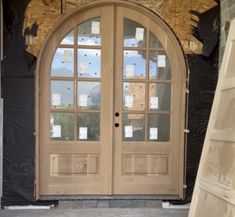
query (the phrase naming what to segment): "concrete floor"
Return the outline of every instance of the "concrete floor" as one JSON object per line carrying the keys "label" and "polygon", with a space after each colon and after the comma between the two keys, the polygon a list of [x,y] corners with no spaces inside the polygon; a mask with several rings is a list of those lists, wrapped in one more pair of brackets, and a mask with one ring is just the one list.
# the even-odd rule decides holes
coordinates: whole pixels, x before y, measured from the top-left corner
{"label": "concrete floor", "polygon": [[123,208],[93,209],[66,209],[54,208],[50,210],[1,210],[0,213],[0,217],[187,217],[188,213],[188,210],[175,210],[171,209],[153,208]]}

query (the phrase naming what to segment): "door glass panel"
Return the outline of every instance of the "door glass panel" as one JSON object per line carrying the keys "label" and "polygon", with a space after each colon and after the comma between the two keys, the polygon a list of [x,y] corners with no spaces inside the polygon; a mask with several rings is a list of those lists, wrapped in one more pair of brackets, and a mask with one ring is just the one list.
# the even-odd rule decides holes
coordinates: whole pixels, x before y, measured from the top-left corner
{"label": "door glass panel", "polygon": [[78,114],[77,123],[77,136],[78,140],[97,141],[101,140],[100,139],[100,117],[99,113],[80,113]]}
{"label": "door glass panel", "polygon": [[171,84],[156,83],[152,83],[150,84],[149,85],[149,109],[152,110],[161,110],[170,111],[171,101]]}
{"label": "door glass panel", "polygon": [[160,42],[155,35],[151,32],[150,33],[150,48],[162,48],[162,46]]}
{"label": "door glass panel", "polygon": [[74,31],[69,32],[66,36],[65,36],[61,42],[62,45],[73,45],[74,43]]}
{"label": "door glass panel", "polygon": [[73,77],[74,73],[74,51],[73,49],[63,48],[57,48],[55,54],[53,58],[51,70],[51,76],[62,77]]}
{"label": "door glass panel", "polygon": [[123,140],[126,141],[144,141],[145,139],[145,118],[143,114],[123,114]]}
{"label": "door glass panel", "polygon": [[141,111],[145,110],[145,83],[124,82],[123,85],[123,108],[126,110],[137,110]]}
{"label": "door glass panel", "polygon": [[124,46],[127,47],[146,47],[146,36],[147,32],[146,28],[142,26],[142,25],[138,23],[128,19],[124,19]]}
{"label": "door glass panel", "polygon": [[151,79],[168,80],[172,79],[171,78],[171,71],[169,61],[167,56],[165,52],[163,51],[159,52],[155,51],[150,51],[149,71],[150,80]]}
{"label": "door glass panel", "polygon": [[91,78],[100,78],[100,59],[101,51],[97,49],[78,49],[78,77]]}
{"label": "door glass panel", "polygon": [[78,26],[78,45],[101,45],[101,31],[100,18],[96,18],[85,22]]}
{"label": "door glass panel", "polygon": [[78,82],[78,107],[82,109],[99,109],[100,105],[100,82],[93,82],[82,81]]}
{"label": "door glass panel", "polygon": [[52,112],[51,115],[50,123],[51,127],[51,140],[73,140],[73,131],[74,133],[73,126],[73,114],[71,113],[66,113]]}
{"label": "door glass panel", "polygon": [[148,120],[148,139],[150,140],[165,141],[169,141],[170,139],[170,115],[166,114],[162,115],[158,114],[156,115],[149,115]]}
{"label": "door glass panel", "polygon": [[65,109],[72,108],[74,105],[74,91],[73,82],[71,81],[57,81],[53,80],[52,82],[51,80],[51,108],[58,109]]}
{"label": "door glass panel", "polygon": [[140,79],[145,79],[146,75],[146,52],[144,51],[133,51],[125,50],[124,53],[124,60],[123,71],[123,75],[124,79],[133,79],[131,78]]}

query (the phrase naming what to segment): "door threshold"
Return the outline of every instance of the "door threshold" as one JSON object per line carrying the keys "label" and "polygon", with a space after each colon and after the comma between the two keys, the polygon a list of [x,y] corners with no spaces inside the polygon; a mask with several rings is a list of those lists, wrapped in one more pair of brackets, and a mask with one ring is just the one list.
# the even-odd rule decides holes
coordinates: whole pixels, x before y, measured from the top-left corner
{"label": "door threshold", "polygon": [[51,196],[46,195],[42,195],[41,197],[40,195],[40,200],[179,200],[181,199],[179,196],[175,195],[68,195],[49,195]]}

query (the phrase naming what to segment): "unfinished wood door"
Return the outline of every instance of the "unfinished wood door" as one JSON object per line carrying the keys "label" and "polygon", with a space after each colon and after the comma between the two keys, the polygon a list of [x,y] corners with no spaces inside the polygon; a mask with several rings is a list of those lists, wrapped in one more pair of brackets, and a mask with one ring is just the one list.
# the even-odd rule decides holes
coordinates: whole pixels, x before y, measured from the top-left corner
{"label": "unfinished wood door", "polygon": [[140,12],[140,7],[137,11],[130,7],[125,7],[116,3],[105,6],[94,7],[75,14],[65,21],[62,26],[57,29],[48,42],[41,60],[40,81],[40,175],[40,195],[118,195],[122,194],[131,195],[171,195],[183,197],[184,141],[185,109],[186,77],[184,59],[176,38],[164,23],[156,16],[156,20]]}
{"label": "unfinished wood door", "polygon": [[146,17],[142,13],[123,7],[117,7],[116,22],[116,59],[115,82],[115,104],[114,109],[116,113],[115,121],[116,125],[114,132],[115,144],[114,187],[114,194],[151,194],[178,195],[183,186],[179,186],[180,180],[183,174],[180,162],[180,143],[183,143],[182,136],[183,134],[184,118],[181,113],[184,105],[182,102],[185,94],[182,90],[184,79],[180,71],[179,60],[172,44],[167,34],[153,21]]}
{"label": "unfinished wood door", "polygon": [[205,217],[209,216],[218,217],[231,217],[235,216],[235,70],[235,64],[234,60],[235,52],[235,20],[231,23],[230,32],[227,41],[223,60],[219,76],[216,92],[204,145],[196,183],[193,195],[193,198],[189,216],[192,217]]}
{"label": "unfinished wood door", "polygon": [[53,36],[48,44],[44,68],[42,72],[40,83],[41,110],[40,129],[41,138],[40,145],[41,152],[40,159],[40,195],[63,195],[96,194],[110,194],[111,190],[112,170],[110,162],[112,161],[112,114],[112,99],[113,95],[111,91],[113,78],[113,36],[114,32],[112,23],[114,22],[113,6],[104,6],[97,8],[88,10],[78,14],[67,21]]}

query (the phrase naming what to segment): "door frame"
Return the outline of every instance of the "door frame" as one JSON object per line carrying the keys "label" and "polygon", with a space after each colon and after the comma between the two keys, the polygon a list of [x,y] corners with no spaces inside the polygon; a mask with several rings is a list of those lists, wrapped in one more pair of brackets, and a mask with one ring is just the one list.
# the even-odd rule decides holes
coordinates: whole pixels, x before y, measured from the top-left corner
{"label": "door frame", "polygon": [[[187,98],[188,74],[186,61],[183,50],[177,37],[171,28],[155,13],[149,9],[134,3],[128,2],[121,0],[100,0],[100,1],[88,3],[77,8],[76,8],[69,13],[62,16],[47,36],[42,46],[39,54],[36,68],[35,81],[35,143],[36,141],[35,148],[35,195],[36,199],[40,199],[40,132],[40,127],[41,117],[40,112],[42,104],[40,100],[40,81],[43,80],[43,72],[40,76],[40,71],[43,71],[44,64],[48,62],[46,53],[48,48],[48,44],[55,42],[52,39],[56,32],[58,32],[62,25],[70,19],[75,17],[79,15],[83,11],[97,7],[111,5],[116,5],[126,7],[142,13],[150,19],[154,21],[158,26],[164,30],[172,43],[177,54],[182,79],[182,95],[180,104],[181,118],[181,122],[180,124],[182,131],[179,142],[180,146],[179,161],[180,169],[180,173],[179,188],[179,197],[183,198],[185,194],[185,185],[186,147],[185,143],[186,139],[185,128],[187,119],[186,106]],[[69,24],[71,28],[77,24],[70,22]]]}

